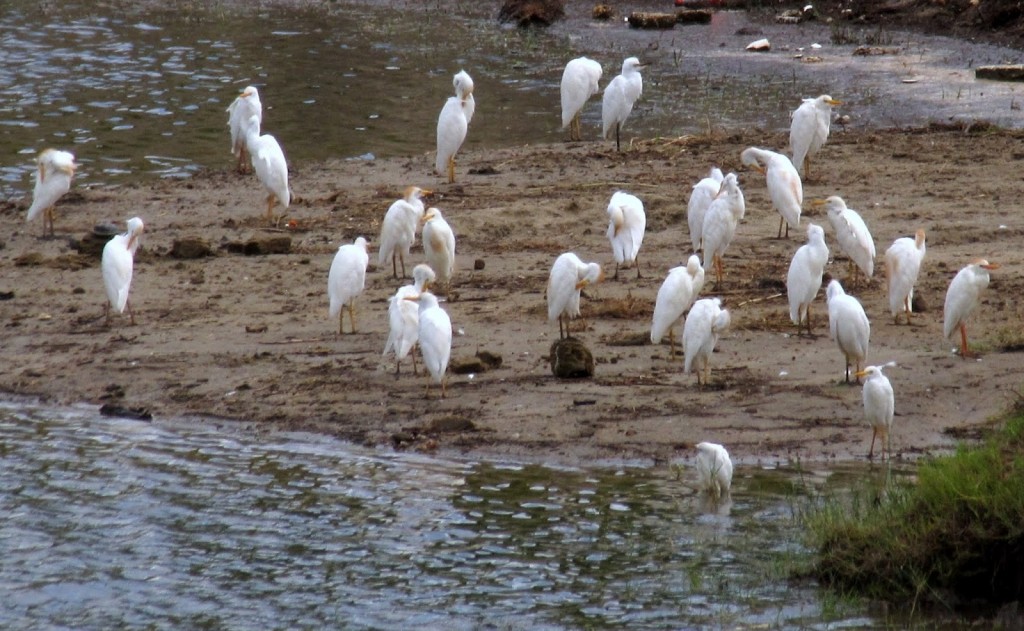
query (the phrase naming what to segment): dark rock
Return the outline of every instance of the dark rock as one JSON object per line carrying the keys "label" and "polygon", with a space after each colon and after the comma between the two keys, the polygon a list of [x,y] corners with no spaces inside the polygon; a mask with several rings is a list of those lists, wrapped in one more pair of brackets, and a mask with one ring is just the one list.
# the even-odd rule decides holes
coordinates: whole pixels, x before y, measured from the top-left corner
{"label": "dark rock", "polygon": [[594,359],[591,352],[582,341],[571,337],[555,341],[551,346],[549,353],[549,359],[553,374],[560,378],[588,378],[594,376]]}
{"label": "dark rock", "polygon": [[458,416],[447,416],[445,417],[432,420],[427,426],[426,431],[432,433],[444,433],[457,432],[476,431],[477,429],[474,423],[470,420],[464,417]]}
{"label": "dark rock", "polygon": [[43,265],[45,260],[44,256],[38,252],[29,252],[18,256],[14,260],[14,265],[18,267],[34,267]]}
{"label": "dark rock", "polygon": [[471,374],[483,372],[487,369],[479,358],[475,357],[454,357],[450,359],[448,370],[454,374]]}
{"label": "dark rock", "polygon": [[501,355],[485,350],[477,350],[476,357],[485,365],[488,370],[496,369],[502,367],[503,359]]}
{"label": "dark rock", "polygon": [[484,259],[478,259],[480,258],[474,260],[474,270],[479,271],[485,269],[485,263]]}
{"label": "dark rock", "polygon": [[599,4],[594,6],[592,13],[593,20],[611,20],[615,15],[615,10],[611,5]]}
{"label": "dark rock", "polygon": [[215,255],[210,245],[206,240],[195,237],[185,237],[180,239],[175,240],[170,251],[170,256],[177,259],[197,259]]}
{"label": "dark rock", "polygon": [[676,22],[676,15],[672,13],[636,12],[632,12],[627,18],[628,25],[633,28],[652,29],[668,29],[673,28]]}
{"label": "dark rock", "polygon": [[919,294],[915,292],[913,297],[911,306],[914,313],[924,313],[928,311],[928,305],[924,297]]}
{"label": "dark rock", "polygon": [[499,20],[505,22],[515,22],[521,27],[536,25],[547,26],[565,16],[564,0],[506,0],[499,11]]}
{"label": "dark rock", "polygon": [[286,254],[290,252],[291,244],[291,237],[285,236],[274,236],[256,239],[252,239],[246,242],[235,241],[226,243],[222,247],[229,252],[243,254],[248,256],[276,254]]}
{"label": "dark rock", "polygon": [[113,234],[104,234],[105,226],[110,226],[110,224],[98,224],[93,230],[85,235],[79,240],[72,240],[71,245],[78,253],[92,258],[101,259],[104,247],[116,233],[116,226]]}
{"label": "dark rock", "polygon": [[683,9],[676,12],[676,21],[681,24],[707,24],[711,22],[713,12],[708,9]]}
{"label": "dark rock", "polygon": [[137,420],[152,421],[152,415],[148,409],[139,407],[131,408],[114,404],[104,404],[99,411],[101,415],[106,416],[132,419]]}

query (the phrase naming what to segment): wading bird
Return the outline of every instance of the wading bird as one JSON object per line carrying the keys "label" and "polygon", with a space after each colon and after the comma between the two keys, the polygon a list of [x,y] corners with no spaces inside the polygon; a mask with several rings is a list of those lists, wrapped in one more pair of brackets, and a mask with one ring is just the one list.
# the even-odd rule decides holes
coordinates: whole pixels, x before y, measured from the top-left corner
{"label": "wading bird", "polygon": [[111,308],[121,315],[127,308],[130,318],[131,324],[135,324],[134,315],[129,300],[129,294],[133,276],[134,256],[141,242],[141,236],[144,229],[143,221],[136,216],[127,221],[127,231],[111,238],[103,249],[101,267],[107,300],[105,307],[106,326],[110,326],[110,312]]}
{"label": "wading bird", "polygon": [[788,239],[789,227],[798,228],[802,210],[803,194],[802,182],[798,173],[789,158],[782,154],[760,148],[750,147],[741,152],[741,160],[744,165],[753,168],[765,174],[767,187],[773,206],[780,215],[778,238],[782,238],[782,225],[786,224],[785,235]]}
{"label": "wading bird", "polygon": [[[423,362],[432,380],[441,386],[441,398],[446,398],[447,369],[451,354],[452,336],[452,327],[450,317],[440,305],[436,296],[429,292],[423,292],[415,296],[410,296],[405,299],[419,302],[418,341]],[[428,382],[425,395],[429,398],[429,382]]]}
{"label": "wading bird", "polygon": [[247,126],[251,124],[250,120],[254,115],[256,119],[256,132],[259,133],[262,120],[262,106],[257,88],[248,85],[243,91],[229,106],[226,110],[229,114],[228,126],[230,130],[232,154],[236,157],[238,171],[243,172],[248,168],[247,131]]}
{"label": "wading bird", "polygon": [[690,255],[686,266],[679,266],[672,268],[658,291],[652,319],[651,342],[658,345],[667,332],[670,343],[670,358],[675,355],[675,342],[674,329],[685,313],[693,304],[703,287],[705,273],[696,255]]}
{"label": "wading bird", "polygon": [[455,183],[455,157],[465,140],[467,134],[469,118],[475,110],[475,100],[471,102],[467,98],[459,96],[452,96],[447,99],[439,115],[436,132],[436,150],[435,171],[441,175],[446,175],[449,183]]}
{"label": "wading bird", "polygon": [[696,370],[698,385],[708,385],[710,377],[710,359],[719,337],[730,325],[731,320],[729,311],[721,307],[721,298],[697,299],[686,318],[683,331],[684,361],[684,374]]}
{"label": "wading bird", "polygon": [[42,151],[37,158],[36,178],[32,203],[27,214],[26,221],[31,222],[41,213],[43,214],[43,236],[47,236],[47,227],[49,227],[49,235],[54,236],[54,210],[56,202],[68,191],[77,166],[74,161],[74,155],[68,152],[50,148]]}
{"label": "wading bird", "polygon": [[567,62],[561,80],[560,89],[562,120],[562,129],[570,127],[570,140],[581,140],[580,117],[580,112],[590,97],[599,91],[599,82],[603,71],[599,63],[586,57],[580,57]]}
{"label": "wading bird", "polygon": [[722,171],[717,167],[712,167],[707,177],[703,178],[693,187],[688,201],[687,212],[687,220],[694,252],[701,251],[702,235],[704,218],[708,209],[721,190],[721,184],[724,179]]}
{"label": "wading bird", "polygon": [[250,116],[246,132],[246,142],[253,167],[259,180],[268,192],[266,217],[269,223],[274,221],[273,210],[278,201],[283,207],[286,215],[291,198],[288,180],[288,167],[284,153],[277,139],[271,134],[260,134],[260,119],[256,116]]}
{"label": "wading bird", "polygon": [[988,287],[990,280],[989,271],[998,269],[1000,265],[991,263],[984,259],[977,259],[959,271],[950,284],[946,294],[944,306],[944,337],[950,339],[958,329],[961,335],[960,353],[962,358],[975,356],[968,348],[966,326],[966,321],[980,303],[980,294]]}
{"label": "wading bird", "polygon": [[698,452],[697,466],[700,489],[717,498],[726,496],[730,493],[733,470],[733,465],[727,451],[722,445],[708,442],[701,442],[696,445]]}
{"label": "wading bird", "polygon": [[446,297],[450,292],[451,282],[454,270],[456,241],[454,233],[439,209],[432,207],[427,210],[422,219],[423,226],[421,235],[426,260],[436,275],[437,284],[443,287]]}
{"label": "wading bird", "polygon": [[329,314],[331,318],[338,318],[338,334],[343,335],[344,310],[347,306],[350,317],[351,333],[356,333],[355,308],[355,298],[364,292],[366,271],[369,261],[367,240],[359,236],[353,243],[340,246],[333,260],[329,273],[328,282]]}
{"label": "wading bird", "polygon": [[832,106],[842,105],[841,101],[833,100],[829,95],[822,95],[816,98],[803,99],[802,103],[791,115],[790,145],[793,152],[792,162],[798,172],[805,177],[810,178],[810,169],[811,157],[817,154],[828,138],[831,120]]}
{"label": "wading bird", "polygon": [[846,294],[838,280],[831,280],[826,290],[830,338],[834,340],[843,354],[845,362],[845,381],[849,384],[851,372],[851,364],[855,365],[855,372],[859,372],[868,354],[870,334],[870,323],[861,303],[853,296]]}
{"label": "wading bird", "polygon": [[895,240],[885,253],[884,258],[886,273],[886,281],[889,305],[896,324],[898,324],[900,314],[905,312],[908,326],[911,322],[913,292],[926,251],[926,235],[924,229],[918,229],[914,238],[902,237]]}
{"label": "wading bird", "polygon": [[824,230],[816,224],[810,224],[807,231],[808,241],[797,250],[791,262],[787,276],[787,291],[791,321],[798,326],[798,333],[805,321],[807,334],[812,336],[810,306],[820,289],[824,268],[828,260],[829,252],[824,240]]}
{"label": "wading bird", "polygon": [[815,200],[814,205],[825,205],[828,218],[835,232],[840,248],[851,260],[851,284],[855,284],[858,268],[869,280],[873,275],[874,268],[875,246],[870,231],[860,215],[855,210],[848,208],[844,200],[838,196],[831,196],[824,200]]}
{"label": "wading bird", "polygon": [[396,258],[401,261],[402,277],[406,276],[404,258],[410,255],[410,248],[415,242],[416,230],[424,214],[424,204],[421,197],[432,192],[413,186],[406,188],[403,198],[393,202],[387,211],[382,223],[379,242],[378,265],[384,266],[390,257],[393,267],[393,278],[398,278]]}
{"label": "wading bird", "polygon": [[419,305],[405,298],[416,296],[428,290],[430,283],[434,281],[435,274],[428,264],[418,264],[413,270],[414,283],[401,287],[389,300],[388,316],[389,324],[389,335],[384,348],[383,357],[390,352],[394,354],[396,363],[396,374],[400,374],[400,363],[407,355],[411,356],[414,374],[417,374],[415,348],[418,342],[419,330]]}
{"label": "wading bird", "polygon": [[704,261],[705,268],[713,267],[717,287],[723,280],[723,268],[722,257],[733,239],[739,222],[745,214],[745,200],[737,182],[737,176],[730,172],[723,180],[719,194],[713,201],[706,212],[702,226],[702,237]]}
{"label": "wading bird", "polygon": [[646,216],[643,204],[640,199],[626,192],[618,191],[611,197],[607,210],[609,221],[607,236],[610,242],[616,264],[615,279],[617,279],[620,266],[627,268],[636,264],[637,278],[641,277],[638,259],[638,254],[644,238],[646,225]]}
{"label": "wading bird", "polygon": [[548,320],[558,319],[560,338],[570,337],[569,323],[580,315],[580,291],[590,284],[600,282],[605,277],[599,263],[584,263],[575,253],[563,253],[556,260],[551,269],[547,290]]}
{"label": "wading bird", "polygon": [[642,92],[642,77],[639,71],[643,66],[636,57],[631,57],[624,60],[621,73],[614,78],[606,87],[602,99],[602,110],[603,138],[607,139],[614,128],[616,143],[616,150],[620,152],[620,130],[631,112],[635,102],[640,96]]}
{"label": "wading bird", "polygon": [[895,366],[895,362],[890,362],[882,366],[868,366],[855,374],[858,378],[865,377],[862,394],[865,418],[871,426],[873,431],[871,445],[869,451],[868,458],[873,459],[873,448],[876,437],[880,437],[881,441],[883,457],[891,458],[891,428],[894,416],[894,394],[890,381],[882,372],[883,368]]}

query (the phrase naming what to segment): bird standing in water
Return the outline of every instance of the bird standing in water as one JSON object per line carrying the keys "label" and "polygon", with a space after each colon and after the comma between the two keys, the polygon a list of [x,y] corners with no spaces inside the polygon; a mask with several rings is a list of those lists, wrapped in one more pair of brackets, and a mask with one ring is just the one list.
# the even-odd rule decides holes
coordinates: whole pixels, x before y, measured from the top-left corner
{"label": "bird standing in water", "polygon": [[579,57],[568,62],[563,72],[560,88],[562,119],[562,128],[570,127],[570,140],[581,140],[580,117],[580,112],[592,95],[597,93],[599,89],[599,82],[603,72],[601,65],[597,62],[586,57]]}

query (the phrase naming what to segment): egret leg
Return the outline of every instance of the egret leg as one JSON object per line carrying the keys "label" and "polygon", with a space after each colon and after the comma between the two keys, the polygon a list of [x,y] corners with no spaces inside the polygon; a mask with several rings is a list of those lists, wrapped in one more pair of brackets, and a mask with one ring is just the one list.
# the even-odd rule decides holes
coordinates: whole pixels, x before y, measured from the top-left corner
{"label": "egret leg", "polygon": [[560,339],[564,339],[565,338],[565,334],[563,332],[563,316],[560,314],[558,317]]}
{"label": "egret leg", "polygon": [[344,310],[343,306],[339,313],[339,323],[338,334],[339,336],[343,335],[343,328]]}
{"label": "egret leg", "polygon": [[273,208],[275,204],[276,200],[276,196],[272,193],[267,196],[267,208],[266,217],[269,222],[273,222]]}
{"label": "egret leg", "polygon": [[961,339],[961,357],[966,358],[971,355],[968,347],[966,329],[965,323],[961,323],[959,329],[960,327]]}
{"label": "egret leg", "polygon": [[570,126],[570,141],[577,141],[581,139],[580,121],[579,112],[576,113],[571,121]]}
{"label": "egret leg", "polygon": [[446,389],[447,379],[447,375],[446,375],[442,377],[441,384],[441,397],[442,399],[446,398],[447,394]]}
{"label": "egret leg", "polygon": [[782,238],[783,222],[785,221],[783,217],[780,215],[780,220],[777,238],[780,239]]}
{"label": "egret leg", "polygon": [[668,333],[669,333],[670,347],[670,360],[675,357],[674,340],[674,333],[672,328],[670,326]]}
{"label": "egret leg", "polygon": [[400,251],[399,252],[398,254],[401,265],[402,271],[403,269],[402,278],[406,278],[406,271],[404,263],[404,253]]}
{"label": "egret leg", "polygon": [[[911,299],[909,295],[904,298],[904,308],[907,320],[907,324],[910,325],[911,323],[911,314],[912,308]],[[898,315],[897,320],[898,322]]]}
{"label": "egret leg", "polygon": [[354,306],[354,299],[348,306],[350,317],[351,333],[356,333],[355,311]]}
{"label": "egret leg", "polygon": [[133,326],[136,324],[133,311],[132,309],[130,300],[126,300],[126,309],[128,312],[130,318],[130,322]]}
{"label": "egret leg", "polygon": [[869,459],[873,459],[873,448],[878,431],[877,427],[873,427],[873,432],[871,444],[868,457]]}
{"label": "egret leg", "polygon": [[620,144],[620,124],[616,122],[616,151],[619,152],[621,151]]}
{"label": "egret leg", "polygon": [[45,237],[47,233],[47,224],[49,227],[49,234],[51,237],[55,236],[54,219],[55,210],[54,206],[50,206],[44,211],[44,215],[43,236]]}
{"label": "egret leg", "polygon": [[705,386],[709,385],[710,375],[710,364],[707,360],[704,365],[704,384]]}
{"label": "egret leg", "polygon": [[[397,279],[398,278],[397,273],[397,265],[396,261],[397,255],[393,253],[392,255],[393,271],[393,278]],[[404,260],[403,262],[403,277],[404,275]]]}
{"label": "egret leg", "polygon": [[848,357],[845,361],[845,383],[849,384],[850,382],[850,365]]}
{"label": "egret leg", "polygon": [[634,265],[636,266],[637,276],[638,279],[642,278],[641,274],[640,265],[638,257],[634,257]]}
{"label": "egret leg", "polygon": [[618,280],[619,272],[619,264],[620,263],[616,262],[615,275],[614,273],[613,280]]}
{"label": "egret leg", "polygon": [[449,183],[455,183],[455,160],[454,156],[450,156],[447,163],[448,179]]}
{"label": "egret leg", "polygon": [[414,372],[414,375],[418,375],[418,371],[416,361],[416,353],[417,345],[414,345],[410,350],[410,355],[412,359],[413,368]]}

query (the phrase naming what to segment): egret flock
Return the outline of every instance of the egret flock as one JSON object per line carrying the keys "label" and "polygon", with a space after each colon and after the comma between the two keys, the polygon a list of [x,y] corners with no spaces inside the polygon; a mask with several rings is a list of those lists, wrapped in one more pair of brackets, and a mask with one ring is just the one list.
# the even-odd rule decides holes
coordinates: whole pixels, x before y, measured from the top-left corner
{"label": "egret flock", "polygon": [[[420,230],[424,261],[412,268],[413,283],[399,287],[388,303],[389,332],[383,352],[394,356],[398,373],[403,359],[410,356],[415,374],[417,349],[431,381],[445,397],[452,338],[452,322],[435,293],[448,295],[455,270],[455,232],[438,208],[424,204],[432,191],[411,185],[382,215],[377,262],[385,271],[390,258],[392,279],[406,279],[406,265]],[[670,358],[675,358],[676,328],[682,323],[683,371],[696,372],[698,386],[709,384],[712,351],[732,318],[720,297],[699,297],[706,287],[705,270],[712,267],[716,290],[727,282],[724,259],[747,208],[738,175],[713,166],[692,188],[686,211],[692,253],[685,266],[672,267],[656,295],[650,337],[653,344],[669,337]],[[800,224],[803,202],[802,176],[809,176],[811,161],[827,142],[832,108],[841,102],[824,95],[804,100],[792,114],[790,141],[792,156],[759,147],[747,147],[739,156],[741,164],[763,174],[771,204],[780,217],[777,238],[783,239]],[[868,457],[873,456],[875,438],[881,438],[883,455],[889,456],[895,392],[881,365],[862,367],[869,354],[870,321],[861,303],[834,279],[825,291],[830,335],[844,356],[844,380],[863,378],[864,416],[874,431]],[[243,172],[249,165],[266,192],[266,219],[273,224],[276,205],[287,211],[291,197],[285,153],[275,137],[261,132],[262,107],[258,90],[250,85],[228,107],[231,150]],[[823,227],[812,223],[807,226],[807,242],[794,250],[786,279],[790,318],[799,333],[812,334],[812,312],[830,255]],[[584,261],[571,251],[553,260],[546,291],[548,320],[558,320],[560,338],[571,337],[571,323],[580,316],[581,291],[606,277],[600,263]],[[456,155],[464,142],[475,111],[474,82],[468,73],[462,70],[453,77],[454,94],[443,103],[437,122],[435,172],[449,183],[456,181]],[[356,330],[355,301],[364,290],[370,245],[363,236],[340,246],[328,272],[329,315],[338,320],[338,334],[343,334],[344,311],[348,311],[352,333]],[[914,288],[926,250],[924,229],[918,229],[913,237],[899,237],[884,253],[885,284],[892,316],[898,325],[902,314],[910,325]],[[142,238],[143,220],[135,217],[127,221],[127,231],[112,238],[103,250],[102,267],[108,326],[111,310],[134,317],[129,299],[134,255]],[[635,267],[640,278],[639,255],[647,224],[643,200],[626,191],[614,191],[609,200],[607,233],[618,277],[619,267]],[[866,221],[837,195],[813,203],[824,206],[839,249],[851,260],[853,287],[859,273],[868,284],[874,275],[875,244]],[[950,284],[945,301],[943,333],[947,339],[960,332],[960,356],[969,357],[966,324],[997,265],[980,258],[961,270]],[[70,188],[76,165],[72,153],[48,148],[37,157],[36,183],[27,221],[43,216],[43,235],[53,232],[55,204]],[[601,137],[608,140],[614,134],[616,151],[621,151],[621,131],[642,91],[641,61],[630,56],[603,90]],[[602,66],[583,56],[567,62],[560,82],[562,128],[568,128],[570,141],[582,139],[580,113],[600,88]],[[711,443],[697,444],[703,486],[714,493],[728,494],[733,466],[724,447]]]}

